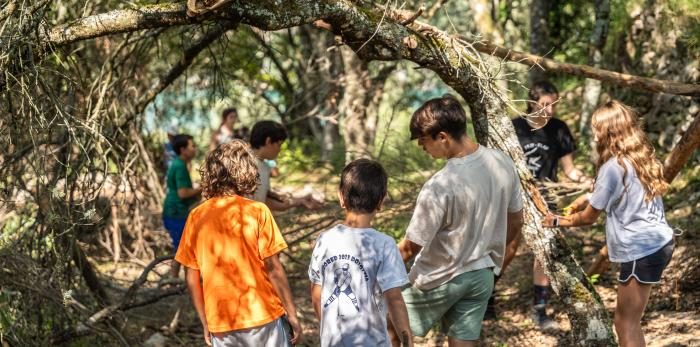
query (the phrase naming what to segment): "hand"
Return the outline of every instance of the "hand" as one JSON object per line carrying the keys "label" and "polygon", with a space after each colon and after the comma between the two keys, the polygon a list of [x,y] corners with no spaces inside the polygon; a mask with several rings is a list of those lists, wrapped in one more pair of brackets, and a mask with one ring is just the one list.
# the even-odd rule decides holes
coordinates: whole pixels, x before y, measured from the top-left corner
{"label": "hand", "polygon": [[324,204],[314,199],[312,195],[308,195],[302,199],[302,203],[307,209],[314,210],[319,208]]}
{"label": "hand", "polygon": [[587,193],[583,194],[573,201],[571,204],[564,208],[564,211],[563,216],[568,216],[574,213],[584,210],[588,204],[589,194]]}
{"label": "hand", "polygon": [[595,181],[593,178],[583,175],[578,178],[578,182],[586,185],[588,191],[593,191]]}
{"label": "hand", "polygon": [[563,208],[562,216],[569,216],[577,211],[577,206],[573,203]]}
{"label": "hand", "polygon": [[207,345],[208,346],[212,346],[211,338],[211,334],[208,329],[208,325],[205,323],[203,323],[203,332],[205,341]]}
{"label": "hand", "polygon": [[554,220],[558,217],[550,213],[546,215],[542,221],[542,225],[543,227],[547,227],[549,228],[554,227]]}
{"label": "hand", "polygon": [[302,343],[303,341],[303,334],[301,326],[297,318],[295,317],[287,316],[287,319],[292,329],[292,337],[291,341],[292,345],[296,345]]}

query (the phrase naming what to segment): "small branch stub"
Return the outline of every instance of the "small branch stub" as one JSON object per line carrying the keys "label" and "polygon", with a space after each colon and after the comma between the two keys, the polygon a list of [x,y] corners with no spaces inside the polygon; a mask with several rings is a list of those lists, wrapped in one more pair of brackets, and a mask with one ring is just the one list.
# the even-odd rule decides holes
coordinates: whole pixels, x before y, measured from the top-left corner
{"label": "small branch stub", "polygon": [[402,41],[405,46],[412,50],[417,48],[418,44],[417,40],[412,36],[405,36]]}

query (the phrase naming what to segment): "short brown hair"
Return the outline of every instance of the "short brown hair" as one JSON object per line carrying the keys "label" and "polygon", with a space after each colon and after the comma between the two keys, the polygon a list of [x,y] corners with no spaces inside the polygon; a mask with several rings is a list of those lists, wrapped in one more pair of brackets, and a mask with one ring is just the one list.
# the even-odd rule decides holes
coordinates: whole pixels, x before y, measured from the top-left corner
{"label": "short brown hair", "polygon": [[241,140],[234,139],[230,142],[219,146],[208,155],[204,165],[200,172],[202,179],[202,194],[204,198],[210,198],[229,195],[250,195],[254,193],[258,185],[258,172],[255,158],[248,144]]}
{"label": "short brown hair", "polygon": [[381,164],[375,161],[367,159],[358,159],[348,164],[344,169],[341,175],[341,180],[339,189],[344,201],[346,210],[358,213],[371,213],[377,210],[387,193],[387,185],[388,177],[384,169]]}
{"label": "short brown hair", "polygon": [[446,95],[440,98],[436,98],[429,100],[414,112],[410,122],[410,130],[411,140],[428,135],[434,138],[439,132],[444,132],[448,134],[453,138],[457,140],[461,139],[466,133],[466,115],[463,108],[455,97],[450,95]]}

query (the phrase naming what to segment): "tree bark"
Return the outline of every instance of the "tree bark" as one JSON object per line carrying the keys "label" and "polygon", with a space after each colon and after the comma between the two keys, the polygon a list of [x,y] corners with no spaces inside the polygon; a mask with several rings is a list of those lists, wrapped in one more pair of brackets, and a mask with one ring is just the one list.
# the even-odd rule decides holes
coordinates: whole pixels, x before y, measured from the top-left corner
{"label": "tree bark", "polygon": [[341,51],[344,64],[345,75],[344,92],[342,100],[339,106],[340,112],[343,116],[342,124],[346,153],[346,163],[359,158],[368,158],[372,156],[378,121],[378,108],[384,85],[390,73],[394,68],[393,66],[385,67],[374,78],[370,77],[368,62],[361,59],[348,47],[342,47]]}
{"label": "tree bark", "polygon": [[[534,54],[541,56],[547,55],[550,51],[552,47],[549,43],[548,16],[549,14],[549,0],[532,0],[530,8],[530,51]],[[544,69],[544,70],[534,66],[530,71],[529,76],[529,84],[531,85],[536,82],[547,78],[548,70]]]}
{"label": "tree bark", "polygon": [[[498,45],[504,45],[504,36],[501,29],[494,20],[491,15],[493,8],[493,4],[491,0],[472,0],[469,3],[474,19],[475,25],[478,31],[485,39]],[[504,90],[508,89],[507,81],[503,76],[508,74],[507,69],[508,66],[504,64],[503,68],[505,72],[500,76],[496,76],[498,79],[496,84]],[[491,57],[490,63],[495,64],[500,64],[500,60],[494,57]]]}
{"label": "tree bark", "polygon": [[679,141],[665,159],[664,166],[664,175],[666,180],[670,184],[690,158],[695,149],[700,145],[700,115],[697,115],[692,122]]}
{"label": "tree bark", "polygon": [[[610,17],[610,0],[596,0],[595,9],[595,16],[596,18],[594,28],[589,43],[589,49],[588,64],[596,68],[602,67],[603,49],[606,44]],[[598,103],[601,92],[601,81],[593,79],[586,79],[584,87],[583,98],[579,128],[585,138],[590,138],[590,118]],[[592,145],[591,148],[596,148]]]}

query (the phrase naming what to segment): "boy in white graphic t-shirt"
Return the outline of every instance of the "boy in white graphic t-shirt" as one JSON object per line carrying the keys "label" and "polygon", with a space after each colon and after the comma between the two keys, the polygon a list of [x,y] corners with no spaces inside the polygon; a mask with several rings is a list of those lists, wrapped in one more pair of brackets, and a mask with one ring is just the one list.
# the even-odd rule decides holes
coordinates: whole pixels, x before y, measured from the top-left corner
{"label": "boy in white graphic t-shirt", "polygon": [[317,240],[309,268],[309,276],[312,283],[311,294],[315,310],[320,322],[321,346],[391,346],[386,319],[388,313],[401,340],[403,346],[412,346],[412,335],[409,327],[407,310],[401,294],[401,287],[408,283],[408,276],[394,239],[371,228],[372,219],[381,206],[387,192],[387,174],[379,163],[364,158],[350,163],[343,170],[338,197],[341,205],[346,210],[346,217],[344,222],[322,233]]}

